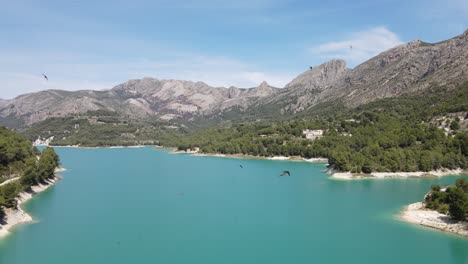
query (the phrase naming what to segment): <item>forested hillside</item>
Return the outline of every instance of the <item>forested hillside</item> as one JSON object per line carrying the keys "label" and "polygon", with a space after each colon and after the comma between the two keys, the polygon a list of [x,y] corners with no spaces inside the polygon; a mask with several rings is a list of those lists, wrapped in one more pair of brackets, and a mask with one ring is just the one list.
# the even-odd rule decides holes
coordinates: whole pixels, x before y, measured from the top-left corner
{"label": "forested hillside", "polygon": [[[240,124],[227,127],[219,127],[203,130],[186,137],[181,137],[176,140],[161,142],[165,145],[176,145],[181,150],[198,147],[205,153],[244,154],[259,156],[299,156],[307,158],[316,157],[326,157],[334,168],[340,171],[350,171],[358,173],[408,171],[428,171],[443,168],[468,168],[468,133],[466,129],[466,123],[468,107],[468,85],[464,84],[456,90],[448,91],[441,87],[422,94],[379,100],[351,110],[338,104],[321,106],[299,115],[292,121],[263,122]],[[305,139],[303,133],[304,129],[320,129],[325,131],[323,137],[315,140]],[[447,123],[451,124],[447,127],[443,127]]]}
{"label": "forested hillside", "polygon": [[54,177],[54,170],[59,164],[59,157],[52,148],[47,148],[41,153],[39,150],[32,146],[31,142],[27,140],[22,136],[5,128],[0,127],[0,221],[4,215],[3,208],[16,208],[16,198],[19,193],[23,191],[27,191],[31,186],[36,185],[46,180]]}
{"label": "forested hillside", "polygon": [[23,133],[31,141],[51,139],[50,145],[77,145],[89,147],[118,146],[141,145],[154,145],[159,143],[158,139],[172,134],[177,131],[182,132],[179,128],[168,122],[136,119],[128,117],[123,117],[118,115],[114,112],[106,111],[91,111],[84,114],[66,117],[54,117],[38,123]]}

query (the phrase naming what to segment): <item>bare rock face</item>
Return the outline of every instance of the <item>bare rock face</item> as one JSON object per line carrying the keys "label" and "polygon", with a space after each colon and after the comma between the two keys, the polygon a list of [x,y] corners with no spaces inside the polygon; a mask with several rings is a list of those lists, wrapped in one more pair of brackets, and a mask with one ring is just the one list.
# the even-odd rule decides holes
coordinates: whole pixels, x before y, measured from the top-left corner
{"label": "bare rock face", "polygon": [[374,57],[352,69],[347,69],[344,60],[333,60],[304,72],[292,81],[280,92],[263,100],[267,104],[276,104],[282,111],[299,112],[323,102],[343,101],[347,106],[354,107],[382,98],[399,96],[410,93],[417,93],[433,87],[443,86],[448,89],[455,88],[461,84],[468,81],[468,30],[463,34],[442,42],[431,44],[417,40],[393,48]]}
{"label": "bare rock face", "polygon": [[301,74],[289,83],[287,84],[285,88],[290,89],[298,88],[301,89],[317,89],[322,90],[333,84],[342,77],[349,71],[346,67],[346,62],[343,60],[332,60],[311,69]]}
{"label": "bare rock face", "polygon": [[140,80],[131,80],[115,87],[110,91],[117,95],[122,100],[126,100],[133,99],[133,107],[142,107],[147,114],[172,114],[191,115],[196,114],[209,113],[225,100],[228,94],[226,89],[216,88],[209,86],[202,82],[195,82],[175,80],[161,80],[150,78],[144,78]]}
{"label": "bare rock face", "polygon": [[0,108],[1,108],[7,105],[8,104],[8,100],[0,99]]}
{"label": "bare rock face", "polygon": [[285,86],[280,92],[262,100],[267,104],[275,104],[279,106],[282,112],[286,111],[295,113],[305,110],[310,106],[319,103],[320,95],[324,91],[331,88],[340,80],[344,78],[349,71],[346,67],[345,61],[341,60],[332,60],[315,67],[314,67],[301,74]]}
{"label": "bare rock face", "polygon": [[322,100],[332,100],[338,97],[343,97],[349,106],[357,106],[377,99],[396,96],[425,90],[432,87],[443,86],[449,88],[454,88],[468,80],[468,31],[461,35],[445,41],[433,44],[427,43],[417,40],[396,47],[382,53],[359,65],[351,71],[335,85],[321,95]]}
{"label": "bare rock face", "polygon": [[228,100],[223,101],[221,105],[219,110],[227,110],[235,107],[244,110],[251,106],[256,105],[258,100],[262,100],[269,97],[274,95],[282,89],[280,89],[270,86],[267,82],[263,81],[258,87],[245,89],[232,87],[228,88]]}
{"label": "bare rock face", "polygon": [[26,124],[31,124],[45,119],[51,116],[67,116],[73,114],[101,109],[103,104],[109,105],[108,109],[113,109],[113,104],[107,97],[103,96],[102,92],[90,91],[83,91],[71,92],[63,91],[49,90],[36,93],[22,95],[14,99],[8,101],[7,105],[0,109],[0,117],[4,117],[13,116],[24,120]]}
{"label": "bare rock face", "polygon": [[263,97],[273,95],[276,91],[277,89],[273,87],[272,87],[265,81],[264,81],[257,87],[252,89],[248,89],[246,93],[246,96],[251,97]]}
{"label": "bare rock face", "polygon": [[0,124],[2,118],[17,118],[22,120],[28,125],[44,120],[49,117],[58,117],[98,110],[104,110],[111,111],[137,118],[160,118],[164,120],[169,120],[175,118],[190,118],[197,115],[206,115],[215,114],[221,110],[236,107],[245,108],[258,98],[272,95],[277,89],[272,87],[265,83],[256,88],[248,89],[243,89],[232,87],[228,89],[221,87],[212,87],[202,82],[196,82],[176,80],[160,80],[152,78],[144,78],[136,80],[130,80],[107,91],[78,91],[74,92],[51,90],[22,95],[14,99],[0,101]]}

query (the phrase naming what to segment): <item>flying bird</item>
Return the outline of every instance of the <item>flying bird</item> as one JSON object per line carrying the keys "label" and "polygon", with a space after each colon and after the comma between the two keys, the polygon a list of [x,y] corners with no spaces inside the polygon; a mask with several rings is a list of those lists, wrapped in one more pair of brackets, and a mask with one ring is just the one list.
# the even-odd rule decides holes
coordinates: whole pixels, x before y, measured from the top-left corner
{"label": "flying bird", "polygon": [[44,78],[48,81],[48,77],[44,74],[42,74]]}
{"label": "flying bird", "polygon": [[290,172],[288,171],[283,171],[283,173],[279,175],[281,176],[285,176],[287,174],[289,176],[290,176]]}

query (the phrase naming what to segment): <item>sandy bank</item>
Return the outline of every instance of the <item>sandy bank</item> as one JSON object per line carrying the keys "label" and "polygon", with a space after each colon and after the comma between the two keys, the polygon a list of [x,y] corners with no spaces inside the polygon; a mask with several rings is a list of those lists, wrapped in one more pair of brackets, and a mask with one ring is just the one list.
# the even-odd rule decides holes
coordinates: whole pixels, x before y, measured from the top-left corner
{"label": "sandy bank", "polygon": [[[0,238],[6,236],[13,227],[18,224],[23,223],[29,222],[33,220],[31,216],[22,210],[21,205],[31,199],[37,194],[46,190],[50,187],[54,185],[59,178],[57,175],[54,179],[49,179],[45,184],[41,184],[31,187],[31,191],[25,192],[20,193],[17,198],[18,208],[14,209],[8,208],[4,210],[6,214],[2,222],[0,222]],[[64,170],[62,167],[62,171]]]}
{"label": "sandy bank", "polygon": [[125,146],[112,146],[94,147],[88,147],[77,145],[73,145],[57,146],[49,145],[50,147],[57,148],[69,148],[88,149],[100,149],[107,148],[111,149],[130,148],[139,148],[150,147],[154,145],[143,145]]}
{"label": "sandy bank", "polygon": [[449,216],[445,215],[433,210],[429,210],[425,208],[423,202],[418,202],[406,206],[399,216],[398,218],[403,221],[424,226],[447,232],[463,236],[468,238],[468,222],[464,221],[459,222],[452,220]]}
{"label": "sandy bank", "polygon": [[200,152],[197,150],[186,150],[188,151],[174,149],[170,151],[169,154],[197,154]]}
{"label": "sandy bank", "polygon": [[330,171],[331,177],[337,179],[350,180],[359,179],[363,179],[370,178],[368,179],[395,178],[409,178],[432,177],[438,177],[450,175],[455,175],[464,174],[468,173],[468,172],[461,169],[457,169],[453,170],[441,170],[425,172],[374,172],[370,174],[357,174],[349,172],[338,172]]}
{"label": "sandy bank", "polygon": [[[231,154],[201,153],[197,152],[199,153],[190,153],[194,156],[218,157],[228,158],[249,159],[273,160],[275,160],[279,161],[281,160],[294,161],[308,162],[317,163],[327,163],[329,159],[323,158],[316,158],[306,159],[299,156],[292,156],[288,157],[284,156],[277,156],[269,157],[257,156],[241,154]],[[186,152],[181,152],[184,153]]]}

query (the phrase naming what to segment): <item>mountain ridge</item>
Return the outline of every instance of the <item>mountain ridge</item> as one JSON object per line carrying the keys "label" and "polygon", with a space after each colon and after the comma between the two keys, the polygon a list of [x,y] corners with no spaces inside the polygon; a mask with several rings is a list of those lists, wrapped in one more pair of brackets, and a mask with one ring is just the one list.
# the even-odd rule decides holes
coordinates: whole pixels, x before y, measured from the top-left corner
{"label": "mountain ridge", "polygon": [[51,117],[64,117],[91,111],[104,110],[141,119],[169,120],[178,119],[189,121],[196,117],[213,116],[237,110],[240,114],[261,111],[271,115],[301,112],[322,103],[339,101],[352,108],[379,99],[424,91],[433,87],[444,87],[451,89],[468,80],[468,29],[464,33],[447,40],[435,43],[427,43],[420,40],[416,40],[394,47],[375,56],[351,69],[347,68],[345,60],[334,59],[314,67],[302,73],[292,80],[282,89],[271,86],[266,82],[262,82],[259,86],[251,88],[223,87],[214,87],[200,81],[167,80],[148,77],[130,80],[107,90],[98,91],[88,90],[75,91],[49,90],[21,95],[13,99],[7,100],[0,99],[0,125],[12,120],[28,126]]}

